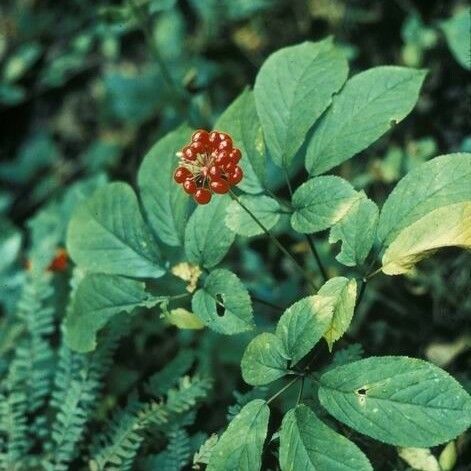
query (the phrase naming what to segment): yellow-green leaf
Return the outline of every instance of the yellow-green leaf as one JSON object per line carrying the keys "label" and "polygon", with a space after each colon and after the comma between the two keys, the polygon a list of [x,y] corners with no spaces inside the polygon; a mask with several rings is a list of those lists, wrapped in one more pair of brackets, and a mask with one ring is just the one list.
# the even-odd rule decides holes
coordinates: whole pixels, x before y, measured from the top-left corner
{"label": "yellow-green leaf", "polygon": [[445,206],[432,211],[400,232],[384,253],[382,261],[382,271],[390,276],[408,272],[415,264],[432,252],[442,247],[455,246],[466,248],[471,248],[471,201]]}

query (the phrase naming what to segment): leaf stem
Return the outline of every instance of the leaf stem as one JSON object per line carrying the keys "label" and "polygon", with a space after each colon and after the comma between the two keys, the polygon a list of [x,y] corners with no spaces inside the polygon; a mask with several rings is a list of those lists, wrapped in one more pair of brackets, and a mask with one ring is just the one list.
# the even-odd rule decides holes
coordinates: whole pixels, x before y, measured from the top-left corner
{"label": "leaf stem", "polygon": [[300,387],[297,398],[296,402],[296,406],[299,404],[302,398],[304,386],[305,380],[305,376],[302,376],[301,381]]}
{"label": "leaf stem", "polygon": [[308,282],[316,291],[320,288],[317,286],[296,259],[284,246],[263,224],[247,206],[243,203],[240,200],[231,190],[230,194],[233,200],[237,202],[249,215],[263,231],[282,252],[293,261],[294,265],[299,272]]}
{"label": "leaf stem", "polygon": [[284,311],[284,308],[281,307],[268,301],[261,299],[251,294],[251,298],[256,302],[260,304],[262,304],[271,308],[275,310],[282,311]]}
{"label": "leaf stem", "polygon": [[325,283],[328,279],[328,277],[325,269],[322,262],[319,254],[315,245],[314,239],[313,238],[311,234],[306,234],[306,239],[315,258],[319,269]]}
{"label": "leaf stem", "polygon": [[297,376],[293,379],[282,388],[269,398],[266,402],[269,404],[282,394],[284,392],[288,389],[299,380],[300,376]]}

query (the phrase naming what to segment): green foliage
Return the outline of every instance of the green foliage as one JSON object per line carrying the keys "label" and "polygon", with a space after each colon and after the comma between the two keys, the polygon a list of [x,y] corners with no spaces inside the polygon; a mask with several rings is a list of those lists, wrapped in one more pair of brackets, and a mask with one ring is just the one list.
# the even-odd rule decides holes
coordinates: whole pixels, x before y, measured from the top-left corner
{"label": "green foliage", "polygon": [[[219,269],[211,272],[205,281],[204,287],[196,292],[192,299],[192,306],[194,312],[202,322],[213,330],[222,334],[230,335],[250,330],[254,327],[253,314],[252,306],[250,297],[245,287],[236,275],[224,269]],[[223,313],[219,314],[219,308],[224,309]]]}
{"label": "green foliage", "polygon": [[227,208],[230,204],[230,200],[229,196],[223,196],[219,198],[215,198],[206,206],[201,206],[195,209],[188,222],[185,233],[185,250],[189,261],[207,268],[211,268],[217,265],[223,258],[230,248],[234,240],[235,235],[224,223]]}
{"label": "green foliage", "polygon": [[291,218],[292,227],[298,232],[307,233],[317,232],[331,227],[342,219],[348,212],[359,196],[352,186],[347,181],[335,176],[325,176],[313,178],[307,181],[296,190],[293,196],[293,200],[294,212]]}
{"label": "green foliage", "polygon": [[173,175],[177,160],[176,154],[187,141],[191,133],[189,127],[183,126],[174,131],[154,145],[146,155],[140,167],[138,179],[144,210],[155,235],[164,243],[171,246],[181,245],[183,241],[190,203],[188,196],[173,182]]}
{"label": "green foliage", "polygon": [[333,103],[317,127],[312,139],[309,143],[306,154],[306,167],[310,174],[316,175],[326,172],[364,149],[375,141],[392,127],[396,125],[406,117],[412,110],[418,98],[419,91],[425,77],[424,71],[389,66],[372,68],[357,75],[348,81],[338,96],[334,98]]}
{"label": "green foliage", "polygon": [[[322,469],[326,471],[349,470],[355,471],[372,470],[371,464],[359,448],[343,436],[335,432],[318,419],[312,411],[306,405],[300,405],[285,414],[280,431],[280,466],[282,471],[294,471],[299,469],[312,470]],[[328,450],[326,454],[326,445]]]}
{"label": "green foliage", "polygon": [[298,45],[282,49],[270,56],[261,68],[256,80],[254,88],[257,110],[261,121],[266,143],[274,161],[280,167],[289,167],[296,153],[303,143],[307,132],[331,102],[333,94],[340,89],[347,77],[348,67],[346,59],[334,45],[331,38],[315,43],[306,42]]}
{"label": "green foliage", "polygon": [[429,447],[448,441],[468,428],[471,418],[471,398],[456,381],[440,368],[421,360],[404,357],[372,357],[367,359],[341,366],[326,373],[320,378],[319,398],[322,404],[334,417],[361,432],[387,443],[400,446]]}
{"label": "green foliage", "polygon": [[266,438],[269,415],[269,409],[265,401],[257,399],[247,404],[233,420],[220,438],[212,451],[207,470],[212,471],[227,470],[242,471],[261,470],[261,452]]}
{"label": "green foliage", "polygon": [[[251,196],[253,195],[245,195],[240,197],[240,201],[252,212],[266,229],[270,229],[277,224],[280,218],[280,214],[281,208],[277,201],[267,196],[263,195]],[[248,237],[263,234],[263,230],[254,220],[236,201],[232,201],[226,212],[226,224],[231,230],[237,234]]]}
{"label": "green foliage", "polygon": [[79,206],[70,223],[67,239],[67,246],[73,259],[80,267],[93,272],[130,276],[141,278],[148,277],[158,278],[164,274],[160,252],[156,242],[141,215],[136,195],[129,185],[120,182],[110,184],[97,191],[94,195]]}
{"label": "green foliage", "polygon": [[454,57],[465,69],[470,70],[471,68],[471,54],[469,48],[469,43],[468,38],[471,25],[471,13],[469,8],[463,8],[455,13],[451,18],[441,23],[441,28],[445,34],[448,45]]}
{"label": "green foliage", "polygon": [[152,296],[145,291],[145,284],[138,281],[114,275],[96,274],[91,274],[84,277],[77,287],[65,325],[65,338],[69,347],[76,351],[85,352],[94,350],[96,346],[96,335],[99,330],[104,327],[113,316],[122,312],[131,313],[136,307],[152,307],[161,300]]}
{"label": "green foliage", "polygon": [[[469,10],[461,6],[367,1],[363,7],[336,0],[300,2],[256,0],[192,1],[119,0],[110,5],[83,0],[71,16],[65,5],[5,1],[0,28],[0,100],[5,118],[0,148],[0,286],[0,468],[8,470],[203,470],[349,470],[462,469],[469,461],[465,433],[471,422],[470,376],[467,370],[470,256],[471,239],[471,162],[464,95],[467,86]],[[177,165],[190,166],[198,186],[216,178],[207,159],[218,158],[223,180],[233,167],[224,163],[227,140],[214,154],[179,163],[195,128],[227,132],[241,153],[242,180],[227,195],[213,193],[210,204],[197,204],[173,179]]]}

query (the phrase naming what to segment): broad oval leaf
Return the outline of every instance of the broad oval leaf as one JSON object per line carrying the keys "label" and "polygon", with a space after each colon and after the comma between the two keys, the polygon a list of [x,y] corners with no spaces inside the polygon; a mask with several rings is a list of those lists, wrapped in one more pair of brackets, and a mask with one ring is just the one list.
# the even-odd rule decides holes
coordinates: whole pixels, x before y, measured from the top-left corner
{"label": "broad oval leaf", "polygon": [[242,358],[241,363],[242,376],[245,382],[255,386],[267,384],[284,376],[288,373],[287,366],[288,355],[284,348],[282,341],[278,336],[270,333],[262,333],[254,338],[247,347]]}
{"label": "broad oval leaf", "polygon": [[361,196],[354,203],[344,217],[331,228],[329,239],[330,244],[342,240],[342,247],[340,253],[335,257],[339,262],[347,266],[353,266],[360,265],[364,262],[370,251],[374,243],[379,215],[379,211],[377,205],[371,200],[367,198],[365,194],[361,192]]}
{"label": "broad oval leaf", "polygon": [[373,469],[368,459],[354,443],[334,431],[317,418],[310,408],[304,405],[300,405],[287,412],[282,422],[280,434],[280,453],[279,458],[281,471],[372,471]]}
{"label": "broad oval leaf", "polygon": [[[236,275],[225,269],[219,269],[211,272],[205,281],[204,287],[196,292],[192,299],[192,309],[194,314],[206,325],[218,333],[230,335],[250,330],[254,327],[252,304],[247,290],[243,284]],[[218,313],[218,307],[225,309],[222,315]]]}
{"label": "broad oval leaf", "polygon": [[120,276],[101,274],[88,274],[82,279],[77,288],[65,321],[65,340],[70,349],[80,352],[87,352],[93,350],[96,346],[96,338],[98,331],[104,327],[113,316],[123,312],[129,313],[138,307],[153,307],[159,300],[145,291],[145,283]]}
{"label": "broad oval leaf", "polygon": [[263,188],[262,184],[265,180],[266,166],[265,146],[260,121],[256,110],[254,96],[253,92],[247,89],[224,111],[215,124],[213,128],[229,133],[234,141],[234,145],[241,150],[242,157],[239,163],[244,173],[244,179],[237,185],[240,189],[248,193],[257,194],[262,192]]}
{"label": "broad oval leaf", "polygon": [[316,128],[307,148],[306,159],[306,168],[310,174],[317,175],[327,171],[347,160],[373,143],[393,126],[404,119],[411,111],[417,101],[420,89],[426,74],[426,71],[393,66],[382,66],[373,68],[356,75],[348,81],[340,93],[333,99],[333,103]]}
{"label": "broad oval leaf", "polygon": [[256,399],[245,405],[236,417],[232,420],[227,429],[222,435],[212,451],[207,469],[207,471],[259,471],[261,467],[263,447],[266,437],[270,411],[265,401],[260,399]]}
{"label": "broad oval leaf", "polygon": [[[280,218],[280,205],[276,200],[268,196],[262,195],[243,195],[238,198],[257,218],[267,230],[276,225]],[[241,206],[237,201],[232,201],[228,207],[225,220],[228,227],[237,234],[249,237],[259,235],[264,233],[263,229],[258,225],[255,221]]]}
{"label": "broad oval leaf", "polygon": [[334,45],[330,38],[314,43],[308,42],[278,50],[265,61],[257,76],[254,89],[256,105],[266,141],[274,162],[280,167],[288,167],[304,140],[308,131],[331,102],[333,94],[340,89],[347,77],[348,65],[344,56]]}
{"label": "broad oval leaf", "polygon": [[378,238],[383,245],[387,246],[404,229],[430,212],[444,206],[471,200],[471,153],[457,153],[437,157],[417,167],[401,179],[389,196],[382,208],[378,226]]}
{"label": "broad oval leaf", "polygon": [[183,244],[185,227],[188,219],[191,200],[180,185],[176,184],[173,178],[174,172],[178,165],[178,158],[175,154],[190,140],[191,129],[186,126],[182,126],[159,140],[147,153],[140,167],[138,175],[138,182],[144,210],[154,234],[164,243],[171,246],[178,246]]}
{"label": "broad oval leaf", "polygon": [[320,379],[319,398],[322,405],[336,418],[359,432],[389,444],[406,447],[429,447],[438,445],[454,438],[468,428],[471,423],[471,399],[458,382],[442,369],[422,360],[405,357],[373,357],[338,367],[325,373]]}
{"label": "broad oval leaf", "polygon": [[141,214],[137,198],[130,185],[120,182],[109,184],[98,190],[89,198],[77,207],[70,221],[67,237],[67,247],[70,254],[75,263],[88,271],[129,276],[137,278],[151,277],[156,278],[162,276],[165,272],[162,263],[158,246]]}
{"label": "broad oval leaf", "polygon": [[198,206],[191,216],[188,222],[185,233],[185,251],[189,261],[207,268],[211,268],[217,265],[227,253],[235,238],[235,234],[226,226],[225,221],[226,212],[231,200],[229,196],[225,195],[216,195],[209,204]]}
{"label": "broad oval leaf", "polygon": [[324,333],[330,352],[335,341],[342,337],[350,325],[353,315],[356,302],[357,290],[357,284],[355,279],[350,279],[343,277],[336,277],[327,281],[319,290],[318,295],[332,303],[333,311],[329,324]]}
{"label": "broad oval leaf", "polygon": [[276,334],[282,342],[286,354],[293,365],[300,361],[316,344],[322,337],[331,322],[333,311],[333,306],[329,299],[317,295],[304,298],[294,304],[284,312],[279,321],[276,330]]}
{"label": "broad oval leaf", "polygon": [[297,231],[303,233],[311,233],[320,231],[330,227],[342,219],[348,212],[360,195],[358,194],[348,181],[336,176],[323,176],[310,179],[299,187],[294,193],[292,201],[294,208],[294,212],[291,217],[291,225]]}
{"label": "broad oval leaf", "polygon": [[471,11],[469,7],[458,11],[449,19],[441,23],[441,28],[445,34],[449,47],[454,57],[462,66],[468,70],[471,70],[471,53],[469,43],[469,36],[471,29]]}
{"label": "broad oval leaf", "polygon": [[443,247],[456,246],[471,249],[471,201],[442,207],[432,211],[400,232],[384,253],[382,260],[382,271],[389,275],[396,275],[408,272],[415,264],[431,252]]}

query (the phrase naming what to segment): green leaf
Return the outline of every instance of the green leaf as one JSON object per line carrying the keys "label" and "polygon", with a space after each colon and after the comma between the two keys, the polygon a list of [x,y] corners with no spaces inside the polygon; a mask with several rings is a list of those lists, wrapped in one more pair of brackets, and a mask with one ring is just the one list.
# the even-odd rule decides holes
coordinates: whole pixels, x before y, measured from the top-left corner
{"label": "green leaf", "polygon": [[209,268],[213,267],[219,263],[226,254],[235,239],[235,235],[225,224],[225,217],[227,209],[231,201],[230,197],[226,195],[216,195],[209,204],[197,207],[188,222],[185,233],[185,251],[189,261],[204,267]]}
{"label": "green leaf", "polygon": [[65,322],[65,340],[70,349],[81,352],[87,352],[95,349],[97,332],[104,327],[112,317],[122,312],[131,313],[136,307],[153,307],[159,300],[145,291],[145,283],[119,276],[100,274],[88,274],[82,280],[78,286]]}
{"label": "green leaf", "polygon": [[191,129],[186,126],[182,126],[164,137],[155,144],[146,155],[140,167],[138,177],[138,184],[145,213],[154,232],[163,243],[172,246],[180,246],[183,242],[186,224],[188,219],[191,200],[181,187],[173,179],[174,172],[178,165],[176,154],[190,139]]}
{"label": "green leaf", "polygon": [[[194,295],[192,299],[192,309],[195,315],[206,325],[218,333],[231,335],[253,329],[254,326],[252,304],[247,290],[237,276],[229,271],[224,269],[213,270],[206,279],[203,289],[198,290]],[[225,310],[222,314],[218,314],[218,306]]]}
{"label": "green leaf", "polygon": [[384,253],[382,260],[382,271],[389,275],[396,275],[408,272],[415,264],[430,253],[442,247],[456,246],[471,249],[471,201],[440,207],[429,213],[400,232]]}
{"label": "green leaf", "polygon": [[361,265],[365,260],[369,253],[373,245],[375,238],[379,215],[379,211],[377,206],[374,202],[367,198],[365,194],[361,191],[360,196],[353,204],[345,216],[331,228],[329,239],[330,244],[342,240],[342,247],[340,253],[335,257],[339,262],[347,266]]}
{"label": "green leaf", "polygon": [[280,434],[280,451],[279,458],[281,471],[372,471],[373,469],[367,458],[355,444],[343,436],[335,432],[318,419],[309,407],[302,404],[287,412],[282,422]]}
{"label": "green leaf", "polygon": [[441,23],[441,28],[445,34],[450,50],[457,61],[467,70],[471,70],[471,54],[469,42],[469,37],[471,29],[471,12],[469,8],[465,8],[458,11],[449,19]]}
{"label": "green leaf", "polygon": [[345,161],[364,149],[374,142],[392,127],[404,119],[412,110],[418,98],[420,88],[426,75],[426,71],[393,66],[383,66],[373,68],[356,75],[348,81],[343,89],[333,100],[333,104],[319,123],[308,146],[306,156],[306,168],[310,174],[317,175],[325,172]]}
{"label": "green leaf", "polygon": [[246,88],[234,101],[219,118],[213,128],[229,133],[232,137],[235,145],[241,150],[242,156],[239,164],[244,172],[244,178],[238,186],[240,189],[248,193],[258,194],[262,192],[263,188],[262,184],[265,180],[266,166],[265,146],[260,121],[257,114],[253,92]]}
{"label": "green leaf", "polygon": [[310,296],[300,300],[287,309],[281,317],[276,328],[276,334],[282,342],[285,351],[291,361],[292,366],[298,363],[316,344],[323,336],[331,321],[333,312],[332,303],[327,300],[322,296]]}
{"label": "green leaf", "polygon": [[456,380],[439,368],[422,360],[405,357],[386,357],[372,357],[330,370],[320,378],[319,398],[322,405],[336,418],[359,432],[389,444],[406,447],[429,447],[438,445],[452,439],[467,429],[471,423],[471,399]]}
{"label": "green leaf", "polygon": [[288,355],[284,348],[282,341],[278,336],[270,333],[262,333],[254,338],[247,347],[242,358],[241,363],[242,376],[245,382],[255,386],[267,384],[284,376],[288,373],[287,365]]}
{"label": "green leaf", "polygon": [[319,290],[318,295],[330,301],[333,307],[333,315],[331,318],[329,326],[325,330],[324,335],[329,347],[331,352],[334,342],[341,338],[348,328],[351,322],[353,315],[356,301],[357,289],[357,284],[355,279],[350,279],[343,277],[336,277],[327,281]]}
{"label": "green leaf", "polygon": [[344,55],[334,46],[331,37],[316,43],[308,42],[278,50],[265,61],[257,76],[254,89],[256,105],[266,141],[274,162],[280,167],[288,167],[296,153],[304,141],[308,131],[332,101],[332,95],[341,88],[347,77],[348,65]]}
{"label": "green leaf", "polygon": [[0,218],[0,273],[4,271],[14,262],[18,255],[22,244],[22,236],[20,231],[7,219]]}
{"label": "green leaf", "polygon": [[130,186],[124,183],[118,182],[109,184],[98,190],[89,198],[79,205],[73,215],[69,225],[67,237],[67,247],[72,258],[80,267],[92,272],[98,272],[110,274],[116,274],[140,278],[148,277],[157,278],[165,273],[157,244],[142,217],[136,195]]}
{"label": "green leaf", "polygon": [[320,231],[330,227],[342,219],[348,212],[352,206],[359,197],[359,195],[349,183],[341,178],[336,176],[323,176],[311,179],[306,182],[295,191],[292,201],[294,208],[294,212],[291,217],[291,225],[297,231],[303,233],[311,233]]}
{"label": "green leaf", "polygon": [[261,469],[261,458],[264,444],[266,437],[270,410],[266,402],[260,399],[256,399],[245,405],[237,416],[232,420],[227,429],[223,434],[212,451],[207,471],[257,471]]}
{"label": "green leaf", "polygon": [[[243,195],[238,198],[258,219],[268,230],[275,226],[279,220],[280,216],[280,206],[277,201],[270,197],[263,195]],[[226,224],[231,230],[237,234],[250,237],[265,233],[261,228],[247,212],[239,205],[237,201],[232,201],[227,210],[227,214],[225,220]]]}
{"label": "green leaf", "polygon": [[383,206],[380,216],[377,235],[381,243],[386,246],[390,244],[402,230],[409,226],[430,212],[444,206],[471,200],[471,153],[457,153],[437,157],[417,167],[406,175],[396,186],[391,193]]}

